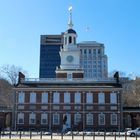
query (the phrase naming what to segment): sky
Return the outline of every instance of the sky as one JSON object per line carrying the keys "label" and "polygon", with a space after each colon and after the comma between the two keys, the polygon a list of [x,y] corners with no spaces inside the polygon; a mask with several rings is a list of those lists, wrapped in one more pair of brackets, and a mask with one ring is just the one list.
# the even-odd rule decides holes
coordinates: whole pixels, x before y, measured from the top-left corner
{"label": "sky", "polygon": [[140,9],[140,0],[0,0],[0,66],[5,65],[5,64],[18,66],[28,72],[30,78],[35,78],[39,77],[39,68],[40,46],[40,35],[55,34],[59,34],[67,30],[68,14],[69,16],[68,10],[69,6],[73,6],[73,12],[72,12],[74,28],[78,35],[77,42],[88,41],[96,41],[105,44],[105,53],[108,57],[108,71],[118,70],[126,73],[127,74],[133,74],[140,75]]}

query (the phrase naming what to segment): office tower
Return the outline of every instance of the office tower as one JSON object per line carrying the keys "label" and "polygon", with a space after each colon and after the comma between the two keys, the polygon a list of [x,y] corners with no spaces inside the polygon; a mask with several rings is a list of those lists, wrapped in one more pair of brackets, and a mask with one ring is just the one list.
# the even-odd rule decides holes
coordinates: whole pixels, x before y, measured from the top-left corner
{"label": "office tower", "polygon": [[96,42],[97,41],[83,41],[85,42],[78,43],[78,48],[79,46],[81,53],[80,62],[82,69],[83,67],[84,73],[84,77],[87,78],[92,78],[96,80],[97,79],[106,79],[108,76],[108,68],[107,59],[107,55],[105,55],[104,50],[104,44]]}
{"label": "office tower", "polygon": [[40,50],[40,66],[39,77],[42,78],[55,78],[56,76],[55,72],[57,65],[59,68],[60,64],[60,56],[59,54],[60,48],[63,44],[63,35],[61,34],[59,35],[41,35]]}

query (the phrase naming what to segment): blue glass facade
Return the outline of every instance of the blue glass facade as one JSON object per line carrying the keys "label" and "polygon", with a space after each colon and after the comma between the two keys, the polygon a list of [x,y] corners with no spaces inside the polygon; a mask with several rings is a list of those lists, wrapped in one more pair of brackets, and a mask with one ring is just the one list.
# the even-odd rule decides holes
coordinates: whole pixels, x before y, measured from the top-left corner
{"label": "blue glass facade", "polygon": [[60,47],[62,47],[62,35],[56,35],[58,36],[52,35],[43,35],[41,36],[40,53],[40,64],[39,77],[42,78],[55,78],[56,76],[55,71],[57,66],[60,66],[60,54],[59,56]]}
{"label": "blue glass facade", "polygon": [[60,58],[59,53],[60,49],[60,45],[56,45],[52,46],[53,45],[49,46],[51,45],[41,45],[40,58],[40,78],[55,78],[56,76],[55,71],[57,66],[60,66]]}

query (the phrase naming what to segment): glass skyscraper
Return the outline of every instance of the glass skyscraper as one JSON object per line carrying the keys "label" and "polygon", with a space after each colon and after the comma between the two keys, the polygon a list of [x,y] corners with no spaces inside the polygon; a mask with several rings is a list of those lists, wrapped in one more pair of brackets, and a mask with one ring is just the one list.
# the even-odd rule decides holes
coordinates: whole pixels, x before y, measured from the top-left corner
{"label": "glass skyscraper", "polygon": [[62,48],[63,42],[63,36],[62,34],[60,35],[41,35],[40,50],[40,64],[39,77],[42,78],[55,78],[56,76],[55,71],[57,69],[55,68],[60,66],[60,57],[59,53],[61,46]]}

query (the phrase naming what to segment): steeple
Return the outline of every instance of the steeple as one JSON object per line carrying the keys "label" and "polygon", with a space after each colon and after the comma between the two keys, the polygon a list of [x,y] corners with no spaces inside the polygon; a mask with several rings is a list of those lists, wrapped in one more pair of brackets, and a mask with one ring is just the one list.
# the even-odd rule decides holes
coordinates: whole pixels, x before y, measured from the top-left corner
{"label": "steeple", "polygon": [[72,6],[70,6],[68,10],[69,12],[69,18],[68,25],[68,29],[72,29],[73,28],[72,17]]}

